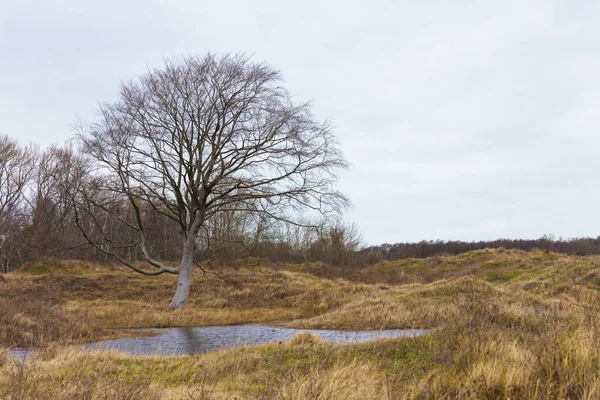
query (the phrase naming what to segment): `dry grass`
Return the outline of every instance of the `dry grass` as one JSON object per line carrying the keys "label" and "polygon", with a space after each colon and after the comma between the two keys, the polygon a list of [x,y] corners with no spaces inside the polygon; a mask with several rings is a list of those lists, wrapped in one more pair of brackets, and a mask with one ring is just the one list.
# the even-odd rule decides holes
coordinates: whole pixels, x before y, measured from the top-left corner
{"label": "dry grass", "polygon": [[[446,398],[479,398],[600,399],[600,257],[580,257],[534,252],[486,250],[456,256],[385,263],[363,270],[336,271],[322,265],[302,265],[265,269],[265,275],[250,268],[220,271],[225,280],[197,277],[189,309],[174,313],[164,311],[174,286],[173,277],[145,278],[117,270],[83,268],[81,274],[47,266],[42,273],[24,272],[9,274],[0,283],[0,343],[4,345],[46,345],[46,349],[29,362],[20,363],[10,359],[0,350],[0,398],[69,398],[68,394],[86,389],[84,398],[104,398],[102,392],[112,393],[112,398],[278,398],[283,399],[408,398],[413,399]],[[303,333],[287,343],[234,349],[192,357],[135,358],[116,353],[92,353],[48,345],[94,339],[112,334],[110,328],[197,325],[273,321],[297,327],[364,329],[426,327],[435,329],[427,337],[390,340],[336,347]]]}
{"label": "dry grass", "polygon": [[[1,368],[0,388],[12,381],[11,386],[26,387],[29,398],[35,398],[34,394],[44,393],[49,398],[58,398],[79,388],[79,382],[87,382],[92,390],[101,390],[116,382],[123,391],[144,389],[144,393],[131,397],[142,398],[150,391],[161,398],[185,399],[190,398],[278,398],[285,399],[314,398],[353,398],[360,399],[379,398],[391,385],[386,385],[386,375],[382,373],[382,368],[389,364],[389,357],[394,353],[400,361],[404,356],[407,369],[416,368],[407,363],[415,349],[424,351],[430,345],[425,339],[389,340],[360,345],[338,346],[302,334],[285,343],[233,349],[196,356],[170,357],[131,357],[115,352],[86,352],[71,348],[50,348],[25,363],[14,362]],[[421,368],[414,373],[422,375],[426,368]],[[423,365],[428,361],[424,360],[419,365]],[[94,393],[89,398],[96,398]]]}
{"label": "dry grass", "polygon": [[[337,322],[333,312],[351,304],[363,308],[363,301],[384,302],[391,292],[400,293],[397,288],[386,285],[360,284],[341,279],[331,280],[319,278],[309,274],[284,270],[266,270],[262,273],[251,268],[219,271],[223,279],[197,274],[188,309],[169,313],[166,308],[176,284],[176,278],[172,276],[146,277],[118,269],[110,270],[97,267],[75,275],[72,267],[64,270],[61,265],[55,267],[38,267],[8,274],[0,284],[0,305],[5,310],[0,326],[0,345],[25,347],[30,346],[39,347],[51,342],[70,343],[94,340],[112,335],[111,329],[127,328],[224,325],[257,322],[303,324],[308,327],[375,329],[400,327],[435,326],[435,318],[415,318],[410,315],[381,314],[379,319],[346,318]],[[314,318],[331,314],[331,320],[323,321]]]}

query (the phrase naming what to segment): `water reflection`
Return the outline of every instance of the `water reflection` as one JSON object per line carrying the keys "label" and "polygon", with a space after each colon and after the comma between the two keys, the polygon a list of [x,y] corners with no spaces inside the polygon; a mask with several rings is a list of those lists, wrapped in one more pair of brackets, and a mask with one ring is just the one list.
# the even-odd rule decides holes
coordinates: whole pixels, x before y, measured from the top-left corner
{"label": "water reflection", "polygon": [[[205,353],[216,350],[246,345],[257,345],[272,342],[281,342],[289,340],[298,332],[309,332],[335,344],[357,343],[386,338],[405,337],[413,337],[425,335],[427,330],[419,329],[367,331],[311,330],[305,330],[258,325],[239,325],[237,326],[191,327],[144,329],[135,329],[131,331],[155,335],[149,336],[104,341],[82,345],[82,349],[101,350],[115,350],[136,355],[188,355]],[[16,358],[24,360],[35,354],[36,350],[15,348],[10,353]]]}
{"label": "water reflection", "polygon": [[195,348],[202,344],[204,340],[199,334],[195,328],[191,327],[180,327],[178,328],[172,328],[176,330],[178,336],[182,338],[184,354],[194,354]]}
{"label": "water reflection", "polygon": [[170,328],[158,329],[141,329],[135,331],[156,334],[156,336],[112,340],[83,345],[85,349],[104,350],[112,349],[136,355],[166,355],[199,354],[221,349],[247,345],[255,345],[273,342],[287,341],[295,334],[302,331],[309,332],[335,344],[356,343],[379,339],[407,336],[422,336],[428,331],[419,329],[405,330],[357,331],[321,330],[303,330],[257,325],[231,326]]}
{"label": "water reflection", "polygon": [[18,348],[13,348],[9,350],[9,354],[10,354],[15,358],[21,361],[25,361],[28,357],[32,355],[33,352],[36,352],[33,350]]}

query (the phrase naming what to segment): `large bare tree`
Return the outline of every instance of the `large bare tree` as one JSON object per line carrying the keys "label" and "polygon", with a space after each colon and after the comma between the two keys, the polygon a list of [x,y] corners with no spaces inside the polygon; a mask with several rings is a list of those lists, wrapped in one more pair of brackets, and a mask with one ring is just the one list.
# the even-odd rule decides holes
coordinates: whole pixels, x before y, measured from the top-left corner
{"label": "large bare tree", "polygon": [[[283,86],[281,74],[267,64],[254,62],[245,55],[208,55],[166,60],[164,68],[151,70],[138,79],[122,84],[119,101],[100,105],[100,120],[83,126],[79,138],[94,167],[87,184],[82,184],[74,199],[78,199],[78,221],[95,209],[100,209],[118,219],[130,230],[137,232],[134,242],[122,244],[122,248],[138,247],[148,265],[144,268],[128,261],[105,235],[96,240],[87,234],[88,240],[101,251],[111,255],[135,271],[148,275],[178,274],[178,285],[169,309],[184,308],[188,300],[198,238],[209,220],[220,213],[239,210],[261,214],[269,218],[291,220],[308,210],[315,213],[335,213],[347,204],[346,198],[334,188],[337,170],[347,167],[329,123],[316,121],[308,103],[296,104]],[[181,260],[174,266],[154,257],[148,245],[143,211],[147,206],[178,224],[182,238]],[[124,198],[129,205],[127,210],[120,212],[113,205]]]}

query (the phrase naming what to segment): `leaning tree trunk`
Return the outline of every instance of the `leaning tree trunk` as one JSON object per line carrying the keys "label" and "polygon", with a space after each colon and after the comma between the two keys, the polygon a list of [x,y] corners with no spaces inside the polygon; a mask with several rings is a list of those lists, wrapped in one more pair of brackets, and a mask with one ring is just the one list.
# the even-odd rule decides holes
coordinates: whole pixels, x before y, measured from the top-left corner
{"label": "leaning tree trunk", "polygon": [[183,309],[187,306],[190,290],[192,276],[194,247],[192,243],[191,247],[186,245],[179,269],[177,290],[169,306],[169,310],[178,309]]}
{"label": "leaning tree trunk", "polygon": [[189,233],[184,237],[183,246],[183,253],[181,262],[179,269],[178,285],[174,296],[169,306],[169,310],[180,309],[184,309],[187,305],[191,286],[192,272],[194,265],[194,255],[196,247],[196,241],[200,227],[201,227],[205,219],[205,204],[196,215]]}

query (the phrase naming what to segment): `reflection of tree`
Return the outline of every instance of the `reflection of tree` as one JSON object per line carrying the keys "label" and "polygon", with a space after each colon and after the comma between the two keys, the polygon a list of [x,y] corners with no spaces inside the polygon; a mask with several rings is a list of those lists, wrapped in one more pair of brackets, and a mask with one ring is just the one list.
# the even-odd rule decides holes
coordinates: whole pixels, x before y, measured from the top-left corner
{"label": "reflection of tree", "polygon": [[177,337],[180,338],[180,341],[183,346],[184,353],[192,355],[192,354],[203,353],[209,351],[210,349],[205,348],[204,343],[205,345],[206,341],[199,333],[198,330],[192,327],[181,327],[176,329]]}

